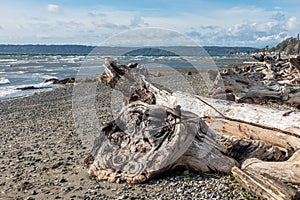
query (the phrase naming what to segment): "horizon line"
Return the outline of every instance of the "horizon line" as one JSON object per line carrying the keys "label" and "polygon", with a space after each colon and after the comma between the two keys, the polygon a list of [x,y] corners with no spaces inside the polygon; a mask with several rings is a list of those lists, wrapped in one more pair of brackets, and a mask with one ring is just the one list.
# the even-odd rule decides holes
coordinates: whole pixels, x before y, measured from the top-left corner
{"label": "horizon line", "polygon": [[263,48],[265,47],[262,47],[244,46],[240,46],[232,45],[234,46],[222,45],[194,45],[196,46],[188,45],[184,45],[186,46],[180,45],[170,45],[162,46],[164,45],[156,46],[102,46],[86,44],[67,44],[69,43],[61,44],[46,44],[41,43],[37,44],[32,43],[20,44],[15,44],[11,43],[7,44],[0,43],[0,46],[76,46],[95,47],[100,47],[119,48],[138,48],[157,47],[200,47],[198,48],[205,47],[235,47],[254,48],[258,49]]}

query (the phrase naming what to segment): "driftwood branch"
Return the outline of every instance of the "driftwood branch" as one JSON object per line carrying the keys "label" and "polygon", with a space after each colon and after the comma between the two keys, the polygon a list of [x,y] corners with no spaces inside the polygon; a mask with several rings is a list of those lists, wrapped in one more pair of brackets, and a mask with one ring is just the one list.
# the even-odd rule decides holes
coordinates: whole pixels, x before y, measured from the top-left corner
{"label": "driftwood branch", "polygon": [[246,160],[243,164],[241,170],[235,167],[231,170],[233,174],[241,185],[250,192],[255,194],[262,198],[267,199],[277,200],[282,199],[282,200],[291,199],[300,199],[300,193],[294,189],[283,184],[288,182],[300,184],[300,149],[288,160],[283,162],[266,162],[253,158]]}
{"label": "driftwood branch", "polygon": [[217,98],[232,100],[237,102],[256,103],[262,104],[270,102],[283,103],[298,107],[300,106],[300,56],[285,61],[281,60],[276,62],[271,60],[260,62],[248,62],[244,64],[250,64],[240,67],[236,67],[233,69],[227,68],[222,71],[216,79],[216,83],[212,92],[211,95]]}
{"label": "driftwood branch", "polygon": [[252,158],[245,161],[242,166],[241,169],[246,171],[250,171],[253,173],[261,174],[264,175],[268,175],[280,181],[293,183],[300,184],[300,168],[299,170],[300,162],[300,150],[298,150],[289,160],[282,162],[267,162],[259,160],[255,158]]}
{"label": "driftwood branch", "polygon": [[287,186],[281,182],[274,179],[274,178],[255,173],[242,170],[236,167],[232,168],[232,172],[236,179],[240,184],[241,186],[251,193],[252,193],[256,195],[262,199],[271,200],[290,200],[295,199],[293,200],[299,199],[299,195],[296,190],[293,189]]}

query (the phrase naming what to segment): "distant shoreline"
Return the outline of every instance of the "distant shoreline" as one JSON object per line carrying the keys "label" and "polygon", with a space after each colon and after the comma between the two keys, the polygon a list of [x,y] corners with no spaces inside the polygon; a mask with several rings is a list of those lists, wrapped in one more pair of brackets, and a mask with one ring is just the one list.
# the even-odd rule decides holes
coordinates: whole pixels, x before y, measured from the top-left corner
{"label": "distant shoreline", "polygon": [[177,46],[155,47],[116,47],[96,46],[74,45],[10,45],[0,44],[0,54],[6,55],[10,54],[15,55],[76,55],[87,55],[91,53],[99,55],[110,55],[114,56],[118,55],[147,56],[174,56],[178,55],[183,56],[194,56],[203,55],[207,54],[211,56],[226,56],[230,55],[230,52],[243,53],[248,53],[255,52],[259,50],[258,48],[248,47],[235,47],[213,46]]}

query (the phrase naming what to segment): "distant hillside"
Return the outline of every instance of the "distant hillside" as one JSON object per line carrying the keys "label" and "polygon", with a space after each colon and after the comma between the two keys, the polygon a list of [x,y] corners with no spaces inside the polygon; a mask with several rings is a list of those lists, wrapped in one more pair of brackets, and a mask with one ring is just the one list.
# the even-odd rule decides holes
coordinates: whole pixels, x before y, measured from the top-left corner
{"label": "distant hillside", "polygon": [[144,56],[172,56],[176,55],[189,56],[205,55],[203,47],[210,56],[224,56],[228,55],[233,52],[252,52],[257,50],[256,48],[248,47],[220,47],[216,46],[194,47],[183,47],[179,46],[165,47],[147,47],[143,48],[141,47],[137,48],[133,47],[97,47],[96,50],[94,46],[74,45],[0,45],[0,54],[20,54],[43,55],[86,55],[93,51],[93,53],[97,53],[99,55],[109,55],[113,56],[122,55],[130,55],[135,56],[139,55]]}
{"label": "distant hillside", "polygon": [[284,51],[287,55],[295,54],[299,54],[300,52],[300,40],[296,38],[291,37],[281,42],[275,47],[271,48],[270,51],[275,51],[280,52]]}
{"label": "distant hillside", "polygon": [[0,45],[0,54],[30,54],[34,55],[39,54],[55,54],[59,55],[70,54],[88,54],[95,47],[90,46],[76,45]]}

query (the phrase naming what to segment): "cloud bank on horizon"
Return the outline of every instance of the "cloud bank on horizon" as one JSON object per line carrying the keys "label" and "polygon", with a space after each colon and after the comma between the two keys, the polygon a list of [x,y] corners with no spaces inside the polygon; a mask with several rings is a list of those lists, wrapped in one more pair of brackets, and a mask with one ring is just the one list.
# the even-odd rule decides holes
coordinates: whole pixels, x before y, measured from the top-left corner
{"label": "cloud bank on horizon", "polygon": [[[125,1],[91,0],[81,1],[71,0],[60,1],[56,0],[51,2],[45,0],[7,1],[0,0],[0,44],[83,44],[96,45],[116,34],[140,28],[154,27],[176,31],[190,37],[199,45],[234,46],[244,46],[263,47],[267,45],[272,46],[289,37],[296,37],[300,29],[300,12],[298,12],[300,1],[296,0],[265,0],[239,1],[235,0],[226,2],[221,0],[206,1],[202,0],[175,0],[171,1],[167,0],[137,1],[131,0]],[[168,41],[170,36],[163,35],[162,41]],[[142,38],[137,38],[136,45]]]}

